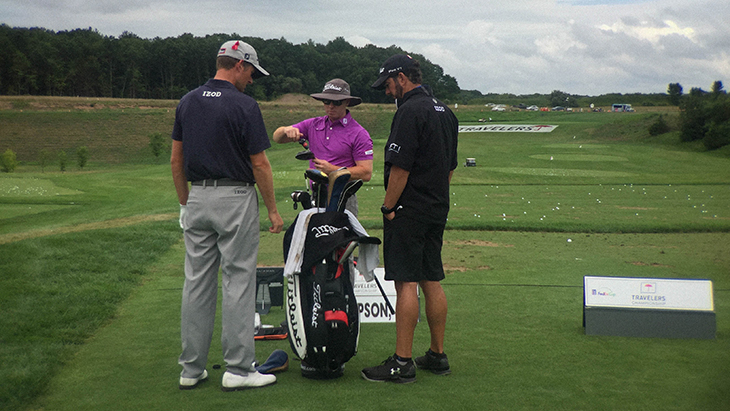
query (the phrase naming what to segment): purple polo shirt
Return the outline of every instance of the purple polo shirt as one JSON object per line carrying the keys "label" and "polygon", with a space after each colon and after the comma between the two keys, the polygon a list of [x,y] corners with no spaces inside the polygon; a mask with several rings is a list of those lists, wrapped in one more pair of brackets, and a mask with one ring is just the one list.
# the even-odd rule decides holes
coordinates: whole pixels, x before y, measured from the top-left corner
{"label": "purple polo shirt", "polygon": [[[309,147],[318,159],[326,160],[332,164],[342,167],[352,167],[356,165],[356,161],[373,160],[373,143],[368,132],[358,123],[354,120],[348,110],[346,115],[338,121],[331,122],[327,116],[311,118],[292,125],[298,129],[309,142]],[[314,168],[314,162],[310,160],[310,167]]]}

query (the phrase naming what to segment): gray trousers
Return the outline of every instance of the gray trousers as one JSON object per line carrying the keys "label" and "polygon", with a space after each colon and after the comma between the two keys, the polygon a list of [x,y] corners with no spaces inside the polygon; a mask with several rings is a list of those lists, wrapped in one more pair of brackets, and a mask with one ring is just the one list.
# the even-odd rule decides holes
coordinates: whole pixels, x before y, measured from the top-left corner
{"label": "gray trousers", "polygon": [[218,291],[218,273],[220,267],[222,284],[222,334],[221,338],[223,357],[229,372],[244,376],[253,371],[252,364],[255,360],[254,333],[256,281],[256,268],[259,240],[259,224],[258,197],[255,187],[239,186],[192,186],[187,205],[188,212],[183,224],[186,249],[185,268],[185,280],[182,297],[181,322],[182,353],[178,359],[183,368],[181,376],[187,378],[198,378],[206,367],[214,328]]}

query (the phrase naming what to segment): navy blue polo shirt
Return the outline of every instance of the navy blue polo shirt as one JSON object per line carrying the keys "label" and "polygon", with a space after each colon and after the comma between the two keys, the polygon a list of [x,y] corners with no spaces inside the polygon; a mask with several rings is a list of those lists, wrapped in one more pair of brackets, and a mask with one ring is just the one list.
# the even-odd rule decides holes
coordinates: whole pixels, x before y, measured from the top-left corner
{"label": "navy blue polo shirt", "polygon": [[184,162],[184,170],[188,181],[227,178],[240,181],[255,183],[250,157],[271,147],[259,106],[253,98],[237,90],[233,84],[227,81],[211,79],[207,83],[185,95],[177,106],[172,138],[183,142]]}
{"label": "navy blue polo shirt", "polygon": [[397,166],[410,172],[408,181],[397,205],[404,207],[396,213],[421,221],[432,223],[445,223],[449,209],[449,173],[457,167],[458,120],[448,107],[431,95],[421,86],[405,94],[399,101],[399,106],[392,121],[390,134],[385,149],[385,188],[387,189],[391,166]]}

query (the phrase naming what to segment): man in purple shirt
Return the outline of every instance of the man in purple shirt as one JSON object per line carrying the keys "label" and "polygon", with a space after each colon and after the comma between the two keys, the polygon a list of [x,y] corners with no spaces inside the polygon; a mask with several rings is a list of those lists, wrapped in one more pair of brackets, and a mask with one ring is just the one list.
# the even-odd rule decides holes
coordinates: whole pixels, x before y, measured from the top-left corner
{"label": "man in purple shirt", "polygon": [[[372,177],[373,159],[373,144],[369,134],[362,126],[353,119],[348,108],[358,105],[362,102],[361,98],[350,95],[350,85],[342,79],[333,79],[326,83],[321,93],[311,94],[311,97],[324,103],[326,116],[307,119],[293,125],[279,127],[273,134],[274,141],[278,143],[296,142],[303,138],[309,141],[309,149],[315,154],[315,159],[310,161],[310,166],[328,174],[332,173],[341,168],[347,168],[351,175],[351,180],[361,179],[368,182]],[[346,208],[357,215],[357,201],[354,195],[348,202]]]}

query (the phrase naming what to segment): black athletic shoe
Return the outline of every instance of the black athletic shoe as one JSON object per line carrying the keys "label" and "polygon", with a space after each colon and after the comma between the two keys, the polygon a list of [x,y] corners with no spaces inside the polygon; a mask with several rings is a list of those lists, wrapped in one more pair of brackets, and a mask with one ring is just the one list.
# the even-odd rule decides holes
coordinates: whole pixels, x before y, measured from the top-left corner
{"label": "black athletic shoe", "polygon": [[449,375],[451,372],[447,357],[445,353],[441,354],[436,354],[429,349],[424,356],[418,357],[415,360],[415,364],[419,369],[428,370],[437,375]]}
{"label": "black athletic shoe", "polygon": [[410,358],[403,366],[397,361],[395,355],[394,355],[383,361],[382,365],[366,368],[362,370],[361,374],[363,378],[369,381],[378,382],[411,383],[416,381],[416,369],[413,361]]}

